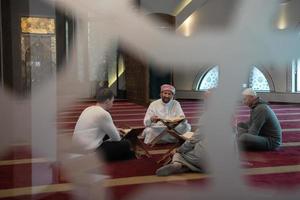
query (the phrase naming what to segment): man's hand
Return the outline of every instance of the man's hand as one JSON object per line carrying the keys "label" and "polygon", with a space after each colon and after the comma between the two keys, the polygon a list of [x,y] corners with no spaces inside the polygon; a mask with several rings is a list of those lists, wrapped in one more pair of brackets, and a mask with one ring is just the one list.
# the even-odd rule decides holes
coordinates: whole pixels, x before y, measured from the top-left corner
{"label": "man's hand", "polygon": [[133,129],[125,128],[126,129],[122,128],[117,128],[118,132],[119,130],[120,135],[124,136]]}
{"label": "man's hand", "polygon": [[184,115],[180,115],[179,118],[183,119],[183,122],[187,121],[187,120]]}
{"label": "man's hand", "polygon": [[153,116],[150,118],[151,122],[155,123],[159,121],[161,119],[159,117],[155,115],[156,116]]}
{"label": "man's hand", "polygon": [[124,136],[125,134],[125,133],[124,129],[120,128],[117,128],[118,131],[121,136]]}

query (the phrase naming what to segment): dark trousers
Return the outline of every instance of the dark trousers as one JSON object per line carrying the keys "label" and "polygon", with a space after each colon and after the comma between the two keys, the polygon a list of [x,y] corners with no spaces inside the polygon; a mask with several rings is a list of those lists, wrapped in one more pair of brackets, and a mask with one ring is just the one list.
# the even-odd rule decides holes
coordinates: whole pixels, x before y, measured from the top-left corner
{"label": "dark trousers", "polygon": [[273,150],[271,147],[271,145],[269,140],[267,137],[259,136],[247,133],[244,133],[238,137],[238,141],[240,145],[241,148],[245,150],[254,151],[266,151]]}
{"label": "dark trousers", "polygon": [[131,150],[131,146],[129,142],[126,140],[122,140],[120,141],[105,141],[98,147],[96,151],[99,152],[104,159],[105,161],[110,162],[108,161],[127,160],[136,158],[134,151]]}
{"label": "dark trousers", "polygon": [[240,149],[246,150],[249,151],[267,151],[274,150],[274,148],[271,144],[269,138],[257,135],[249,134],[248,132],[248,128],[247,124],[243,123],[239,123],[237,128],[238,130],[238,142]]}

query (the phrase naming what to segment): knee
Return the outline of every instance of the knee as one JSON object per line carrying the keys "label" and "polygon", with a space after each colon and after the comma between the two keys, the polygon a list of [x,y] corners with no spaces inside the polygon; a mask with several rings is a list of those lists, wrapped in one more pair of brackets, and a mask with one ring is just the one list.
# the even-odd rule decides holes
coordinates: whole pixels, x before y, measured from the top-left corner
{"label": "knee", "polygon": [[244,134],[248,132],[248,129],[244,127],[243,128],[243,124],[242,126],[238,125],[237,128],[237,132],[239,135]]}
{"label": "knee", "polygon": [[246,133],[244,134],[239,135],[237,139],[239,144],[245,145],[246,144],[250,142],[251,140],[249,138],[249,134]]}
{"label": "knee", "polygon": [[241,150],[248,150],[250,145],[249,142],[247,134],[242,134],[244,135],[240,135],[237,140],[238,148]]}
{"label": "knee", "polygon": [[245,133],[238,136],[238,141],[241,142],[251,142],[252,140],[252,135],[249,134],[249,133]]}
{"label": "knee", "polygon": [[247,134],[242,134],[237,136],[239,137],[237,138],[239,142],[240,140],[240,142],[246,140],[247,136]]}
{"label": "knee", "polygon": [[142,135],[144,137],[146,137],[148,135],[149,136],[153,131],[154,130],[150,127],[147,127],[143,130]]}
{"label": "knee", "polygon": [[151,131],[151,127],[147,127],[143,130],[143,134],[146,134],[150,132]]}

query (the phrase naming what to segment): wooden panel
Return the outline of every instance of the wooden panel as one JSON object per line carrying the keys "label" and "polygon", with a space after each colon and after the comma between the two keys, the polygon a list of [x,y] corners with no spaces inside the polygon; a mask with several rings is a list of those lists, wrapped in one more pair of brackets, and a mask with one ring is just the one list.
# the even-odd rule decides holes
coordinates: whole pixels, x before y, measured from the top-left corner
{"label": "wooden panel", "polygon": [[[1,15],[2,21],[1,25],[2,37],[2,51],[3,49],[2,72],[3,82],[5,87],[11,89],[13,89],[13,81],[12,54],[12,44],[11,23],[11,5],[9,0],[1,0]],[[5,23],[2,22],[6,21],[5,22]]]}
{"label": "wooden panel", "polygon": [[2,55],[2,47],[3,49],[2,40],[2,1],[0,0],[0,12],[1,10],[0,17],[0,87],[2,87],[3,81],[3,70]]}
{"label": "wooden panel", "polygon": [[141,56],[138,58],[131,55],[123,51],[122,50],[122,54],[125,66],[125,82],[127,93],[127,97],[129,101],[144,105],[148,104],[149,98],[148,73],[148,69],[147,65],[143,62],[140,60],[143,60]]}
{"label": "wooden panel", "polygon": [[[128,100],[139,104],[146,105],[149,103],[149,99],[150,91],[149,87],[151,84],[152,88],[151,94],[152,98],[159,98],[160,89],[160,85],[166,83],[172,83],[172,75],[171,66],[166,67],[169,69],[163,71],[159,70],[152,69],[150,74],[149,66],[150,64],[146,58],[142,55],[135,56],[131,55],[127,52],[121,51],[123,58],[125,66],[125,81],[127,96]],[[158,13],[154,13],[147,16],[156,18],[166,24],[164,27],[157,27],[173,32],[175,25],[175,17],[170,15]],[[153,92],[156,95],[152,95]],[[149,79],[151,75],[151,80]]]}

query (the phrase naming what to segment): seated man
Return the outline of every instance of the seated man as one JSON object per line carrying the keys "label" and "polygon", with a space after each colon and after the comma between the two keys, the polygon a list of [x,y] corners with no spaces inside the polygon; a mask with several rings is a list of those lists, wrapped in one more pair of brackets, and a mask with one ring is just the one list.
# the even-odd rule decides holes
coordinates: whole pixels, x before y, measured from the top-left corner
{"label": "seated man", "polygon": [[[187,138],[185,142],[177,149],[173,156],[170,164],[163,166],[156,171],[156,175],[161,176],[167,176],[172,174],[181,173],[189,171],[202,172],[204,171],[206,157],[205,148],[205,143],[204,134],[200,134],[200,129],[203,125],[204,121],[200,121],[200,125],[198,129],[194,132],[190,138]],[[214,88],[206,91],[203,96],[204,98],[204,102],[205,108],[207,103],[210,96],[215,89]]]}
{"label": "seated man", "polygon": [[196,130],[195,132],[190,139],[188,139],[177,149],[176,150],[175,154],[173,155],[171,163],[164,166],[156,170],[156,175],[161,176],[167,176],[173,174],[181,173],[189,171],[199,172],[203,172],[204,170],[206,161],[205,142],[203,135],[202,134],[201,135],[199,130]]}
{"label": "seated man", "polygon": [[[177,117],[185,117],[181,107],[178,101],[174,100],[173,98],[175,94],[175,88],[171,85],[165,84],[161,86],[161,92],[160,94],[161,98],[151,103],[147,110],[144,120],[144,124],[146,127],[143,132],[145,138],[144,143],[148,144],[152,142],[154,138],[163,132],[167,127],[159,120]],[[175,129],[177,132],[182,134],[186,132],[191,130],[190,124],[188,124],[187,120],[182,121]],[[173,142],[174,140],[173,136],[166,135],[166,137],[161,138],[162,142]]]}
{"label": "seated man", "polygon": [[237,125],[238,137],[238,142],[241,147],[246,150],[250,150],[265,151],[277,149],[281,145],[282,141],[282,132],[280,124],[275,114],[269,106],[257,96],[256,92],[250,88],[248,88],[243,91],[243,100],[244,104],[248,106],[251,110],[250,116],[250,120],[247,122],[242,122]]}
{"label": "seated man", "polygon": [[[73,141],[78,143],[84,146],[86,150],[95,150],[103,155],[106,161],[121,160],[125,160],[135,158],[135,153],[131,149],[130,143],[126,140],[122,140],[119,133],[112,120],[111,116],[108,111],[113,105],[114,97],[113,93],[110,89],[106,88],[101,88],[97,90],[96,97],[97,104],[86,108],[81,114],[76,124],[73,137]],[[103,141],[105,137],[108,137],[108,140]]]}

